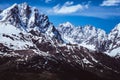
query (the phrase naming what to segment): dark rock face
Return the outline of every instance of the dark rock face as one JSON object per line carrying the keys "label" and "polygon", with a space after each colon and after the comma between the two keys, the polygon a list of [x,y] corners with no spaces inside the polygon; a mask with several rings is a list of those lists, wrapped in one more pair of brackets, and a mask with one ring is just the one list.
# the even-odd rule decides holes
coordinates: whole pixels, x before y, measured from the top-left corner
{"label": "dark rock face", "polygon": [[[35,78],[39,80],[43,79],[44,80],[67,80],[65,79],[74,80],[78,80],[82,79],[87,80],[115,80],[119,80],[119,76],[120,68],[119,70],[120,65],[119,63],[120,61],[110,57],[104,54],[95,52],[92,51],[92,52],[87,49],[83,47],[81,47],[70,45],[68,46],[72,48],[70,49],[69,49],[65,46],[60,46],[53,48],[51,47],[53,46],[42,45],[46,43],[40,43],[38,44],[43,46],[42,47],[47,47],[52,48],[49,50],[46,49],[46,51],[44,50],[45,49],[40,47],[39,50],[45,52],[48,51],[48,54],[50,54],[49,56],[41,55],[36,54],[34,51],[30,50],[17,50],[13,52],[19,55],[9,56],[2,56],[1,54],[0,61],[0,77],[4,79],[2,80],[7,80],[8,78],[5,77],[5,75],[8,75],[9,79],[10,80],[14,80],[14,78],[20,80],[20,79],[25,80],[27,80]],[[61,51],[57,53],[56,50],[57,50]],[[7,53],[12,55],[12,53],[11,52]],[[23,78],[24,76],[25,78],[25,79]],[[46,44],[48,44],[47,42]]]}

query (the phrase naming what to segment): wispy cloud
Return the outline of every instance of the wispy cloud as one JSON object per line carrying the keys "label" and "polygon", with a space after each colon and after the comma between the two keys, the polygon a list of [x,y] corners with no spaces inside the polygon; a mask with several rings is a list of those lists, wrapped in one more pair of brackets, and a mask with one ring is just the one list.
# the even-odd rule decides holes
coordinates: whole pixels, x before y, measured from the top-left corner
{"label": "wispy cloud", "polygon": [[48,3],[52,1],[53,0],[45,0],[45,3]]}
{"label": "wispy cloud", "polygon": [[67,3],[66,1],[64,5],[69,6],[69,5],[73,5],[75,3],[72,1],[67,1]]}
{"label": "wispy cloud", "polygon": [[119,6],[120,4],[120,0],[105,0],[102,2],[103,3],[99,5],[101,6]]}
{"label": "wispy cloud", "polygon": [[72,1],[68,1],[66,2],[62,5],[58,4],[57,5],[52,7],[48,7],[40,8],[40,9],[45,11],[42,11],[48,15],[52,15],[55,16],[53,15],[58,16],[62,15],[77,16],[86,16],[90,17],[103,18],[101,19],[105,18],[103,19],[114,17],[120,17],[120,7],[108,7],[94,6],[90,4],[93,2],[86,2],[86,4],[84,3],[80,4],[76,4]]}
{"label": "wispy cloud", "polygon": [[77,12],[88,8],[88,4],[83,5],[81,4],[76,4],[75,6],[73,1],[68,1],[66,2],[61,6],[62,5],[58,4],[57,5],[53,7],[52,11],[57,14],[68,14]]}
{"label": "wispy cloud", "polygon": [[116,17],[120,17],[120,10],[119,12],[120,8],[107,7],[103,7],[97,6],[99,7],[93,6],[92,6],[87,10],[83,11],[80,13],[78,13],[78,15],[85,16],[95,17],[104,19]]}

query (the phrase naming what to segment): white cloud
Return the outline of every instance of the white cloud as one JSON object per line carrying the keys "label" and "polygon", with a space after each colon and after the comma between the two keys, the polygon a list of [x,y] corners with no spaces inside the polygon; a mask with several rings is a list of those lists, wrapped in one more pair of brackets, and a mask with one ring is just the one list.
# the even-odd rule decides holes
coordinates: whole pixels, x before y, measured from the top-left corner
{"label": "white cloud", "polygon": [[45,3],[48,3],[52,1],[53,0],[45,0]]}
{"label": "white cloud", "polygon": [[120,4],[120,0],[105,0],[102,2],[103,3],[99,5],[101,6],[118,6]]}
{"label": "white cloud", "polygon": [[120,8],[114,8],[116,7],[112,8],[102,7],[98,6],[100,7],[92,6],[92,7],[88,9],[90,10],[85,10],[78,14],[78,15],[82,16],[86,16],[93,17],[101,18],[104,19],[102,18],[106,19],[107,18],[120,17],[120,10],[119,12]]}
{"label": "white cloud", "polygon": [[72,5],[75,3],[73,1],[69,2],[71,1],[67,1],[67,3],[66,1],[64,5],[69,5],[67,6]]}
{"label": "white cloud", "polygon": [[104,19],[107,18],[116,17],[120,17],[120,7],[116,7],[118,8],[114,7],[110,8],[106,7],[94,6],[90,6],[90,3],[92,2],[88,2],[85,4],[86,3],[80,4],[76,4],[75,6],[74,2],[68,2],[70,1],[66,2],[62,5],[59,4],[53,7],[54,8],[49,7],[48,9],[48,6],[45,10],[45,8],[41,9],[44,10],[45,13],[49,15],[58,15],[56,16],[60,15],[64,15],[75,16],[87,16],[91,17],[104,18]]}
{"label": "white cloud", "polygon": [[71,1],[72,2],[68,1],[63,4],[65,5],[60,6],[60,4],[57,5],[53,7],[52,11],[57,14],[67,14],[74,13],[78,11],[80,11],[86,9],[87,9],[89,4],[84,5],[78,4],[74,5],[74,3],[75,2]]}

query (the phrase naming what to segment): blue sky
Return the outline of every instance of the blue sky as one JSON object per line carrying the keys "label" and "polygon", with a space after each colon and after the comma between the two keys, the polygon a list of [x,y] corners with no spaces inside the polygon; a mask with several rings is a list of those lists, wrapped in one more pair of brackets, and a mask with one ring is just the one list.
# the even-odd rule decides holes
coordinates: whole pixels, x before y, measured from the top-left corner
{"label": "blue sky", "polygon": [[89,24],[98,27],[96,28],[101,28],[108,32],[117,24],[120,22],[120,0],[0,0],[0,9],[3,9],[8,7],[15,3],[20,3],[27,2],[29,5],[37,7],[40,11],[40,12],[44,13],[48,15],[51,22],[53,22],[54,25],[57,26],[61,23],[69,21],[70,22],[77,26],[79,25],[82,26]]}

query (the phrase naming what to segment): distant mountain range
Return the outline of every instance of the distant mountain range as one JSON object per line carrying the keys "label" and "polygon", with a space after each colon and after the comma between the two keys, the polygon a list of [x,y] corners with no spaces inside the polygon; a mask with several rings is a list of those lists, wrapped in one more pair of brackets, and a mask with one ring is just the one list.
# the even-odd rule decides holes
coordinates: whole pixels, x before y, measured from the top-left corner
{"label": "distant mountain range", "polygon": [[104,30],[95,28],[94,26],[88,25],[87,25],[83,27],[76,27],[70,23],[69,22],[65,22],[67,23],[60,24],[58,28],[58,30],[61,34],[63,39],[64,40],[69,43],[78,44],[92,50],[97,51],[103,52],[109,55],[110,56],[114,57],[120,54],[120,38],[119,40],[120,36],[120,24],[116,25],[117,26],[113,29],[111,31],[109,34],[106,34],[106,32]]}
{"label": "distant mountain range", "polygon": [[87,25],[83,27],[76,27],[69,22],[68,22],[61,24],[57,27],[56,27],[50,22],[48,16],[39,12],[37,8],[29,6],[26,2],[21,4],[15,4],[12,6],[4,10],[0,10],[0,78],[3,80],[58,80],[111,80],[119,80],[120,78],[120,28],[120,24],[116,25],[116,27],[108,34],[103,30],[102,29],[98,29],[90,25]]}

